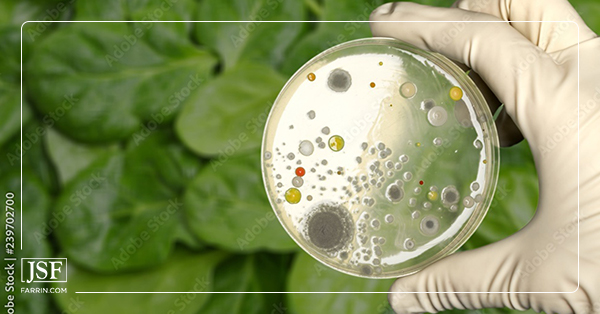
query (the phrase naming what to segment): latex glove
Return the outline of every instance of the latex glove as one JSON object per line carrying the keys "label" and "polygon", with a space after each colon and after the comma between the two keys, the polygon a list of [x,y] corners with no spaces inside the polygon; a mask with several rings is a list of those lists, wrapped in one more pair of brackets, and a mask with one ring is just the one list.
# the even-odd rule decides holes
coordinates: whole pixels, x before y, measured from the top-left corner
{"label": "latex glove", "polygon": [[[531,146],[539,178],[540,193],[537,211],[531,222],[522,230],[506,239],[478,249],[458,253],[445,258],[414,275],[399,279],[392,286],[389,299],[394,310],[401,313],[420,312],[433,312],[454,308],[508,307],[522,310],[530,308],[549,313],[600,313],[600,40],[585,24],[566,0],[463,0],[455,4],[455,8],[436,8],[410,3],[390,3],[377,8],[371,15],[371,28],[374,36],[394,37],[426,50],[435,51],[469,66],[481,76],[499,98]],[[379,21],[466,21],[573,20],[579,27],[579,39],[576,25],[571,23],[385,23]],[[578,80],[577,42],[580,46],[580,171],[578,176],[577,84]],[[580,207],[580,258],[578,263],[577,202],[579,188]],[[573,292],[545,294],[518,293],[517,292],[551,292]],[[397,293],[403,291],[418,291],[431,293]],[[496,293],[458,293],[479,291]]]}

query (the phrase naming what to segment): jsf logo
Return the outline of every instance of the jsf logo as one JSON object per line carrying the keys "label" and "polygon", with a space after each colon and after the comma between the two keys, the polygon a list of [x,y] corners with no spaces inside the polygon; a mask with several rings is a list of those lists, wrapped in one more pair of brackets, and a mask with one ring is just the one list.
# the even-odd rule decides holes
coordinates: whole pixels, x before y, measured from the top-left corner
{"label": "jsf logo", "polygon": [[[21,261],[21,281],[26,283],[39,282],[67,282],[67,258],[23,258]],[[24,276],[29,276],[25,280]]]}

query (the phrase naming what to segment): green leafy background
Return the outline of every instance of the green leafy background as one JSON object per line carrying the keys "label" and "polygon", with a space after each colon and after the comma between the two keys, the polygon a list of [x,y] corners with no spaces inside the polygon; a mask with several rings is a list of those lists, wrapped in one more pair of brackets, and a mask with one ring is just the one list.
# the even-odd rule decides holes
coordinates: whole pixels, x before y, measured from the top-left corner
{"label": "green leafy background", "polygon": [[[297,248],[278,223],[263,192],[259,162],[259,148],[264,122],[275,96],[288,78],[301,65],[322,50],[351,39],[371,36],[367,23],[354,22],[340,23],[153,23],[149,21],[222,20],[319,20],[367,21],[369,13],[384,1],[334,0],[179,0],[175,1],[117,0],[96,1],[10,0],[0,2],[0,190],[18,192],[22,181],[23,195],[16,195],[16,208],[23,207],[23,219],[17,219],[17,234],[23,222],[23,250],[16,250],[16,257],[68,257],[70,281],[53,286],[69,289],[67,294],[16,294],[17,313],[47,314],[55,313],[391,313],[385,294],[193,294],[204,291],[387,291],[393,280],[368,280],[348,276],[325,267]],[[476,248],[501,239],[519,230],[531,219],[537,204],[537,179],[529,147],[526,142],[501,150],[501,169],[496,196],[484,222],[462,249]],[[600,3],[593,0],[578,0],[572,2],[596,33],[600,31]],[[175,291],[179,294],[74,294],[78,291]],[[130,20],[134,23],[49,23],[70,20]],[[450,0],[423,0],[415,2],[449,7]],[[507,309],[451,312],[507,313]],[[17,280],[16,287],[51,287],[45,284],[24,286]],[[23,24],[21,40],[21,24],[27,20],[46,21]],[[23,124],[23,143],[20,139],[20,119]]]}

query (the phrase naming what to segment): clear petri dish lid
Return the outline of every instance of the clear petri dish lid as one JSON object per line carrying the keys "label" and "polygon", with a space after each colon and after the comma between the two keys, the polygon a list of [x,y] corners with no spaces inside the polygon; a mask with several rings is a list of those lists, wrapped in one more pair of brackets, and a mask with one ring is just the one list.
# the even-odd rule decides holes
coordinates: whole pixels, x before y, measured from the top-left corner
{"label": "clear petri dish lid", "polygon": [[319,261],[339,271],[359,277],[386,278],[408,275],[457,250],[473,233],[485,215],[493,197],[499,168],[498,137],[489,108],[476,86],[460,68],[443,56],[421,50],[392,38],[367,38],[344,43],[322,52],[304,65],[291,77],[275,101],[265,128],[262,146],[262,174],[269,200],[281,224],[298,245]]}

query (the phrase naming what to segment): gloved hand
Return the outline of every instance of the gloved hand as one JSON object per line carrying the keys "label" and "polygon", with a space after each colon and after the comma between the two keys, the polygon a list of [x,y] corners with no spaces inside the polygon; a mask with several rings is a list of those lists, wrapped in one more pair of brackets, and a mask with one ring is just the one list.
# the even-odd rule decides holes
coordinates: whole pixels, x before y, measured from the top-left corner
{"label": "gloved hand", "polygon": [[[436,8],[410,3],[390,3],[377,8],[371,15],[371,28],[374,36],[394,37],[423,49],[437,52],[469,66],[480,75],[502,102],[531,146],[539,178],[540,193],[537,211],[531,222],[522,230],[506,239],[478,249],[457,253],[441,260],[416,274],[396,280],[388,297],[394,310],[399,313],[434,312],[452,308],[465,309],[501,307],[523,310],[528,308],[549,313],[600,313],[600,39],[585,24],[567,0],[460,0],[451,8]],[[509,22],[504,21],[570,21],[574,22],[542,23]],[[386,21],[438,21],[434,23],[395,23]],[[580,46],[580,68],[578,64],[578,42]],[[522,292],[565,292],[561,293],[526,293]],[[578,77],[580,85],[578,113]],[[580,210],[578,235],[578,200]],[[401,293],[416,291],[428,293]],[[489,293],[467,293],[463,292],[493,292]],[[456,23],[439,21],[464,21]]]}

